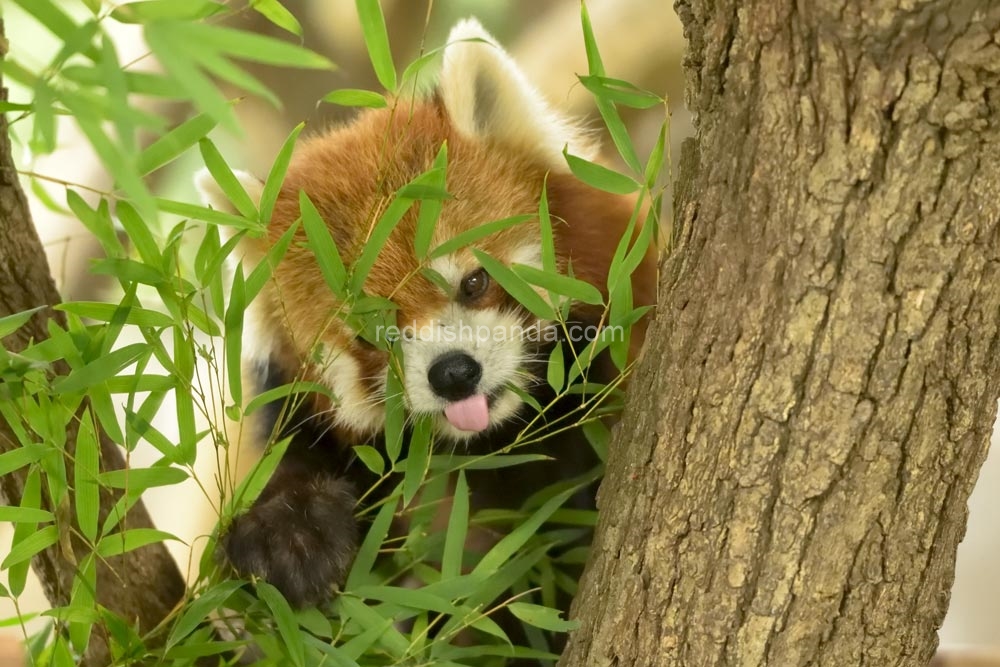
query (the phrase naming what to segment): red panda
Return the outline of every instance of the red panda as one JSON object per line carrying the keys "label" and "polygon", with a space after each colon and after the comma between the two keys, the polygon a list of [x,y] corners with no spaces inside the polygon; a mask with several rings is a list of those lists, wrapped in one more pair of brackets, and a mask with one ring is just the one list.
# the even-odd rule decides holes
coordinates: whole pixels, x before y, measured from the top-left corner
{"label": "red panda", "polygon": [[[551,109],[510,58],[474,19],[460,22],[450,35],[436,92],[426,98],[363,112],[351,123],[306,140],[296,149],[263,239],[246,238],[241,249],[248,261],[259,261],[300,216],[300,192],[306,193],[324,220],[346,266],[359,258],[373,225],[399,188],[430,168],[443,144],[447,145],[446,188],[451,197],[443,201],[431,247],[490,221],[525,214],[535,219],[499,231],[470,244],[503,263],[542,268],[542,229],[537,216],[543,186],[548,196],[558,269],[598,287],[604,296],[612,257],[633,213],[634,199],[595,190],[570,175],[562,150],[590,159],[597,152],[587,133]],[[220,542],[229,562],[241,576],[256,575],[272,583],[297,607],[326,600],[346,576],[359,541],[354,505],[372,477],[350,450],[360,444],[382,445],[389,352],[368,342],[334,314],[342,304],[330,290],[301,229],[248,314],[246,351],[261,371],[262,389],[303,378],[328,386],[335,400],[317,396],[290,420],[284,434],[294,437],[281,463],[256,502],[225,530]],[[411,415],[433,415],[437,439],[476,451],[495,450],[510,444],[532,411],[515,389],[538,395],[547,393],[545,362],[554,343],[516,333],[548,326],[503,289],[467,246],[428,263],[447,284],[427,278],[413,249],[418,215],[412,208],[394,229],[364,280],[364,294],[391,299],[397,306],[396,325],[412,334],[402,338],[404,400]],[[475,495],[511,507],[550,482],[588,470],[594,455],[577,427],[536,445],[557,460],[521,466],[517,476],[469,478]],[[652,305],[655,299],[656,251],[652,246],[632,276],[634,305]],[[208,205],[235,210],[206,171],[195,179]],[[572,322],[597,326],[602,309],[579,304],[569,310]],[[259,198],[263,186],[249,175],[239,174],[247,193]],[[616,373],[608,366],[591,372],[591,381],[611,382]],[[633,357],[644,337],[644,321],[632,330]],[[490,332],[488,336],[440,335],[444,330],[464,330]]]}

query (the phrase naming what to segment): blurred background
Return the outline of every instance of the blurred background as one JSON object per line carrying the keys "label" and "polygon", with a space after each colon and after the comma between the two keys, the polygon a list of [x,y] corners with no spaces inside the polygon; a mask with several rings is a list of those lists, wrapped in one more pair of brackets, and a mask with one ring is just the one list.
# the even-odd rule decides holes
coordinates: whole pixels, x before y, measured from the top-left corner
{"label": "blurred background", "polygon": [[[442,45],[453,22],[473,14],[504,45],[553,105],[588,120],[594,128],[602,127],[590,96],[575,77],[587,71],[577,0],[449,0],[429,3],[410,0],[381,0],[395,62],[403,66],[424,52]],[[362,41],[354,0],[285,0],[284,4],[303,24],[305,46],[331,58],[339,67],[335,72],[288,70],[250,64],[251,73],[272,89],[283,103],[280,109],[263,100],[245,97],[236,107],[244,132],[242,136],[212,135],[231,165],[264,176],[291,128],[305,119],[308,133],[349,119],[354,111],[317,101],[332,90],[346,88],[380,90]],[[26,123],[15,123],[15,160],[25,173],[24,182],[53,273],[66,299],[92,300],[113,297],[110,286],[88,272],[89,263],[101,250],[81,225],[45,201],[65,202],[64,180],[92,191],[92,203],[113,185],[69,118],[59,124],[60,149],[50,156],[31,156],[23,134]],[[670,3],[662,0],[588,0],[588,6],[608,76],[627,80],[669,100],[672,156],[679,155],[679,142],[694,131],[683,103],[683,33]],[[940,635],[943,646],[980,646],[986,656],[994,645],[1000,648],[1000,577],[994,559],[1000,551],[1000,531],[995,528],[1000,490],[1000,457],[988,460],[970,504],[970,530],[960,550],[951,610]],[[183,542],[169,544],[184,571],[192,571],[204,537],[214,526],[213,502],[193,482],[183,486],[154,489],[145,497],[157,527],[177,535]],[[3,6],[10,51],[24,64],[41,67],[50,61],[57,47],[55,39],[8,2]],[[154,190],[177,200],[195,200],[190,177],[201,164],[196,151],[155,174]],[[641,158],[647,156],[663,123],[663,108],[641,111],[621,110]],[[121,59],[140,69],[157,67],[148,57],[140,29],[108,21]],[[238,27],[278,36],[288,36],[254,12],[242,12],[232,20]],[[190,116],[186,107],[147,100],[148,109],[177,123]],[[48,608],[36,582],[18,601],[22,613]],[[205,488],[213,488],[218,463],[209,451],[198,459]],[[0,643],[0,666],[20,664],[9,641]],[[19,639],[24,633],[18,623],[0,623],[0,635]],[[6,551],[11,540],[9,526],[0,523],[0,551]],[[150,465],[159,455],[150,449],[133,457],[141,465]],[[170,406],[165,403],[159,428],[170,437]],[[10,600],[0,600],[0,620],[16,614]],[[13,101],[24,99],[24,92],[11,85]],[[941,662],[950,665],[995,664],[991,662]],[[245,95],[233,89],[229,97]]]}

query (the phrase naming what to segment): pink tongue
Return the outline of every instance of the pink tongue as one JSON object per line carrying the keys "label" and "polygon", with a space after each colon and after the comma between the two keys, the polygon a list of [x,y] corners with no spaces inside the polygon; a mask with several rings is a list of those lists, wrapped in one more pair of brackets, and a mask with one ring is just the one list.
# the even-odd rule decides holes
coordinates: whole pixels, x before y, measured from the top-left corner
{"label": "pink tongue", "polygon": [[450,424],[457,429],[465,431],[478,432],[485,430],[489,424],[489,414],[487,400],[485,394],[477,394],[466,399],[449,404],[445,410],[445,415]]}

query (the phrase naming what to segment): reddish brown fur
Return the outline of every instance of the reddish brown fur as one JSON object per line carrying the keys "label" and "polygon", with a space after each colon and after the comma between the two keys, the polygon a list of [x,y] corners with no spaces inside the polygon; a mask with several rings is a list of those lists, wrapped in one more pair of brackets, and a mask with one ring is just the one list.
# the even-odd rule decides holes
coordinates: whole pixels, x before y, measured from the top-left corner
{"label": "reddish brown fur", "polygon": [[[299,218],[299,191],[304,191],[316,206],[336,242],[345,265],[350,266],[362,250],[373,226],[399,188],[430,168],[443,142],[448,146],[447,190],[455,197],[444,202],[432,246],[485,222],[521,214],[535,214],[547,169],[537,161],[508,148],[456,133],[441,105],[434,100],[412,104],[400,101],[394,108],[366,111],[354,123],[308,139],[299,147],[277,201],[266,237],[250,253],[259,257]],[[357,360],[372,389],[378,384],[371,379],[384,372],[387,354],[363,347],[336,315],[340,305],[326,285],[301,228],[283,260],[275,270],[275,280],[267,294],[261,325],[283,351],[291,368],[299,368],[318,342],[328,348],[347,351]],[[596,190],[563,173],[548,176],[548,189],[560,270],[572,263],[574,274],[604,291],[611,256],[632,214],[632,201]],[[414,205],[395,229],[364,285],[366,294],[391,298],[399,307],[398,320],[401,325],[429,317],[452,297],[421,275],[413,247],[418,208]],[[474,246],[507,263],[513,250],[540,243],[539,224],[535,221],[514,226],[477,242]],[[655,302],[655,251],[652,247],[633,279],[636,306]],[[472,271],[479,265],[469,249],[462,249],[453,256],[465,270]],[[496,285],[482,304],[497,305],[508,298]],[[644,331],[632,338],[637,351]]]}

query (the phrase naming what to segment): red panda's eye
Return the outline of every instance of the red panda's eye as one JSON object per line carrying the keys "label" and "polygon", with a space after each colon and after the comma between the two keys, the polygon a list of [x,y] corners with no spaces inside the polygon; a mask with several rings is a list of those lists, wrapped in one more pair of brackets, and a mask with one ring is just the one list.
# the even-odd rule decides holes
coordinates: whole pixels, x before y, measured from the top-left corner
{"label": "red panda's eye", "polygon": [[473,300],[483,295],[489,287],[490,278],[485,269],[480,268],[464,276],[460,286],[460,297],[464,300]]}

